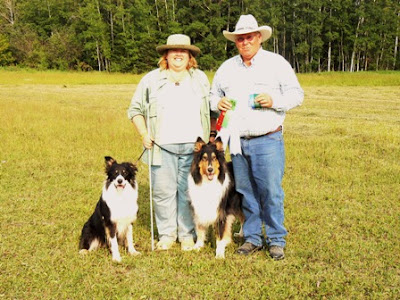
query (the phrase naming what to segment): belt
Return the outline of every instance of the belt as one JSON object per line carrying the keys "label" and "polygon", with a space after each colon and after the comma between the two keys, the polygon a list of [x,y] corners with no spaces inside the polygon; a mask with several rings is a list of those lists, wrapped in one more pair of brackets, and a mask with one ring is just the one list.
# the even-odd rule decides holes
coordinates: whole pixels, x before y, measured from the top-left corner
{"label": "belt", "polygon": [[255,136],[251,136],[249,135],[245,136],[241,136],[241,139],[250,140],[255,138],[259,138],[260,137],[265,136],[278,132],[282,130],[282,126],[281,125],[276,129],[274,130],[264,134]]}

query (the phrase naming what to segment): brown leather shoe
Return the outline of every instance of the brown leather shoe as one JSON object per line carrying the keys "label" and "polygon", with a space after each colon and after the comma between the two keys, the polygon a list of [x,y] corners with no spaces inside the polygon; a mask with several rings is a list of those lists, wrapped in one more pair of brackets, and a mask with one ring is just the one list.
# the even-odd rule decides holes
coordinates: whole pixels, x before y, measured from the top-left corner
{"label": "brown leather shoe", "polygon": [[274,245],[269,248],[269,253],[271,257],[275,260],[280,260],[284,259],[285,255],[284,254],[284,248],[279,246]]}
{"label": "brown leather shoe", "polygon": [[236,250],[236,253],[242,255],[249,255],[253,253],[262,249],[262,246],[257,246],[249,242],[246,242]]}

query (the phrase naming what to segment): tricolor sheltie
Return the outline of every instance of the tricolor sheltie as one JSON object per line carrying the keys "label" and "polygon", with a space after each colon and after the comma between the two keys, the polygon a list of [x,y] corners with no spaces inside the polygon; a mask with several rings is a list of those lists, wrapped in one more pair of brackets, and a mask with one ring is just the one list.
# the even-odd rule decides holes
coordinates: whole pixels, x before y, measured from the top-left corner
{"label": "tricolor sheltie", "polygon": [[204,246],[207,230],[213,224],[216,238],[216,258],[225,258],[225,249],[232,239],[232,225],[237,217],[242,225],[244,220],[244,215],[242,211],[242,195],[236,192],[234,181],[232,163],[226,163],[223,145],[219,136],[215,141],[207,144],[199,137],[195,145],[194,156],[188,180],[188,184],[189,194],[193,211],[194,220],[197,239],[194,249],[199,250]]}
{"label": "tricolor sheltie", "polygon": [[134,255],[141,254],[134,249],[132,233],[132,223],[136,220],[138,209],[137,198],[138,200],[138,188],[136,180],[136,175],[137,169],[135,165],[129,162],[117,163],[112,157],[106,156],[105,158],[107,178],[103,187],[102,193],[94,211],[88,221],[84,224],[80,239],[79,248],[81,253],[94,250],[99,247],[106,246],[110,249],[113,261],[121,262],[121,258],[118,246],[120,244],[126,247],[129,254]]}

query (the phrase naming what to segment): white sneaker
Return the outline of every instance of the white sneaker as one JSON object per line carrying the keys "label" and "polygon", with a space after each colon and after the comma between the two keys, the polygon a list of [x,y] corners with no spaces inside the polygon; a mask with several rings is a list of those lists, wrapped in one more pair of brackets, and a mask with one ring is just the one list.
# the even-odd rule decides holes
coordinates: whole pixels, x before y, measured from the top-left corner
{"label": "white sneaker", "polygon": [[172,239],[164,238],[158,242],[156,246],[156,250],[161,251],[169,250],[172,246],[173,246],[174,242]]}
{"label": "white sneaker", "polygon": [[184,251],[192,251],[194,248],[194,243],[193,238],[186,238],[181,241],[181,250]]}

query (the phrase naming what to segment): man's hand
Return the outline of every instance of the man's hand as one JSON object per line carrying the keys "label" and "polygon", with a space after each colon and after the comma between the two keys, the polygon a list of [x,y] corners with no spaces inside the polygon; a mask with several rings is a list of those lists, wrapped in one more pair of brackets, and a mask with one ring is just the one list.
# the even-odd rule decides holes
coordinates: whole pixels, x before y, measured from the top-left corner
{"label": "man's hand", "polygon": [[217,107],[220,111],[224,111],[229,110],[232,108],[232,105],[230,101],[227,97],[223,97],[223,99],[222,97],[218,103]]}
{"label": "man's hand", "polygon": [[273,101],[270,95],[266,94],[260,94],[255,98],[255,102],[260,104],[262,108],[271,108],[273,104]]}

